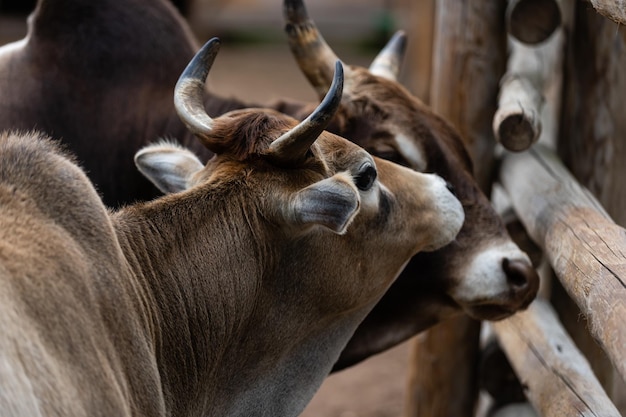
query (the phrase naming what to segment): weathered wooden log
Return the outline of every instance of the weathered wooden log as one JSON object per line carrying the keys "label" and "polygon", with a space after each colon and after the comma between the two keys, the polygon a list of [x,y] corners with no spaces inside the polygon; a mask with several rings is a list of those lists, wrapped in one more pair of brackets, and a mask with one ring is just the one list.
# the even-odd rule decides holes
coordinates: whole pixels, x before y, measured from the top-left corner
{"label": "weathered wooden log", "polygon": [[619,413],[600,385],[586,359],[580,352],[563,328],[550,304],[541,299],[536,299],[527,310],[502,321],[493,323],[493,328],[505,352],[522,383],[527,397],[542,417],[586,416],[621,417]]}
{"label": "weathered wooden log", "polygon": [[511,199],[512,203],[530,235],[544,250],[557,276],[573,300],[577,303],[589,324],[589,331],[607,354],[622,377],[626,381],[626,331],[623,324],[626,313],[626,230],[615,224],[590,192],[578,184],[553,152],[538,144],[528,152],[521,154],[509,154],[504,158],[500,172],[501,181]]}
{"label": "weathered wooden log", "polygon": [[509,0],[509,4],[507,10],[507,27],[510,34],[519,41],[528,44],[537,44],[543,42],[551,36],[561,23],[561,12],[558,4],[556,0]]}
{"label": "weathered wooden log", "polygon": [[624,1],[616,0],[590,0],[594,8],[601,14],[622,25],[626,25],[626,4]]}
{"label": "weathered wooden log", "polygon": [[541,132],[541,110],[543,103],[543,97],[536,87],[529,79],[514,73],[509,73],[503,78],[499,100],[499,108],[493,118],[493,128],[495,137],[506,149],[516,152],[522,151],[527,149],[538,140]]}
{"label": "weathered wooden log", "polygon": [[406,71],[407,82],[406,84],[413,93],[425,103],[429,103],[431,80],[433,49],[433,42],[435,19],[435,0],[422,0],[418,1],[404,0],[406,4],[407,16],[407,20],[406,29],[408,38],[407,47],[407,61],[411,71]]}
{"label": "weathered wooden log", "polygon": [[473,416],[478,391],[476,359],[478,355],[478,346],[480,330],[480,324],[466,316],[460,316],[441,323],[429,330],[417,336],[411,358],[412,367],[409,373],[409,381],[407,389],[407,400],[404,415],[408,417],[432,417],[441,416],[454,417]]}
{"label": "weathered wooden log", "polygon": [[[496,105],[499,80],[504,72],[506,56],[506,39],[504,23],[505,2],[487,2],[476,0],[440,0],[436,2],[436,29],[430,97],[430,103],[434,110],[454,125],[461,134],[475,163],[475,175],[480,186],[488,193],[491,186],[495,164],[494,159],[495,142],[491,126]],[[415,343],[412,365],[413,376],[407,388],[406,416],[451,417],[473,417],[477,394],[476,368],[480,323],[461,316],[446,321],[422,334]],[[440,344],[440,340],[454,340],[454,344]],[[432,363],[435,357],[441,368]]]}
{"label": "weathered wooden log", "polygon": [[475,177],[483,190],[489,194],[493,177],[495,140],[492,128],[493,115],[497,107],[497,96],[499,88],[499,82],[506,69],[506,35],[502,17],[505,12],[505,2],[487,2],[475,0],[438,0],[436,4],[436,30],[430,100],[431,107],[455,126],[463,139],[475,164]]}
{"label": "weathered wooden log", "polygon": [[[588,1],[573,2],[576,8],[575,21],[568,42],[566,69],[564,73],[561,132],[558,145],[558,153],[575,178],[584,186],[590,190],[617,224],[626,227],[626,163],[626,148],[624,140],[626,136],[626,119],[623,112],[626,107],[626,74],[623,70],[626,66],[626,26],[616,23],[597,12]],[[622,414],[626,416],[626,385],[604,355],[598,355],[592,350],[588,350],[585,346],[594,346],[593,341],[585,341],[579,335],[585,336],[589,332],[576,331],[575,327],[584,325],[573,316],[570,324],[562,314],[561,320],[592,365],[594,371]],[[556,308],[558,300],[552,300]]]}
{"label": "weathered wooden log", "polygon": [[560,83],[561,79],[564,36],[563,32],[560,28],[549,40],[537,46],[529,46],[509,37],[509,58],[506,72],[501,81],[501,87],[498,101],[499,107],[493,118],[493,128],[495,137],[506,149],[516,152],[525,150],[538,141],[541,133],[544,116],[544,95],[550,84],[556,82]]}

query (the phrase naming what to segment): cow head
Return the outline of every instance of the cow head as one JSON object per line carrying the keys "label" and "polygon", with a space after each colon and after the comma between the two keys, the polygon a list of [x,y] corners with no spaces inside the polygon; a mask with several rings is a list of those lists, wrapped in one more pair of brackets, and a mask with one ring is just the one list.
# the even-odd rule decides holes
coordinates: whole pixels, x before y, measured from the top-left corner
{"label": "cow head", "polygon": [[[158,188],[167,193],[180,191],[208,181],[230,180],[232,172],[244,166],[249,181],[257,181],[255,188],[274,198],[265,198],[274,207],[262,209],[266,216],[276,216],[275,224],[287,224],[298,233],[306,233],[321,226],[339,235],[347,235],[343,242],[349,246],[352,240],[362,240],[375,229],[389,235],[389,244],[397,247],[397,254],[382,257],[375,267],[378,275],[394,278],[399,273],[398,262],[412,252],[435,250],[452,241],[461,227],[464,217],[460,204],[450,191],[446,182],[437,175],[419,173],[370,155],[360,147],[338,136],[324,131],[339,105],[343,87],[343,67],[337,60],[332,84],[318,108],[304,120],[295,126],[295,119],[272,110],[255,108],[235,110],[212,119],[206,112],[203,104],[204,84],[218,49],[219,42],[215,37],[199,51],[182,75],[176,87],[174,102],[182,121],[214,155],[205,167],[197,159],[189,157],[188,151],[162,144],[145,148],[136,155],[136,165]],[[284,188],[301,189],[285,196]]]}
{"label": "cow head", "polygon": [[[396,81],[406,37],[400,32],[395,35],[367,69],[354,66],[346,68],[344,96],[338,114],[329,130],[336,132],[360,145],[373,154],[422,172],[438,173],[453,186],[465,210],[466,221],[455,241],[437,252],[419,255],[413,258],[394,285],[360,327],[344,353],[344,366],[398,343],[450,315],[462,311],[479,320],[498,320],[526,307],[537,294],[539,279],[528,257],[511,240],[502,221],[492,207],[472,176],[472,163],[462,140],[452,126],[437,115]],[[300,67],[320,95],[327,91],[334,61],[338,58],[321,36],[300,0],[285,0],[284,7],[287,34],[292,51]]]}
{"label": "cow head", "polygon": [[[228,374],[218,385],[245,387],[233,394],[215,397],[231,401],[239,407],[271,402],[275,415],[293,415],[308,401],[327,374],[357,326],[380,298],[411,257],[420,250],[435,250],[453,240],[463,223],[464,215],[460,204],[438,175],[421,173],[372,156],[356,144],[323,130],[341,101],[342,67],[337,61],[332,83],[322,103],[302,122],[276,111],[256,108],[235,110],[214,118],[208,115],[203,105],[204,82],[217,51],[217,39],[204,46],[188,66],[177,84],[174,100],[181,119],[214,155],[204,166],[190,151],[163,143],[147,147],[135,155],[138,168],[163,191],[176,193],[158,200],[152,204],[175,204],[177,212],[202,211],[219,220],[209,238],[202,236],[203,241],[228,248],[229,254],[222,258],[203,254],[218,272],[215,281],[242,282],[251,289],[229,295],[228,303],[252,315],[243,325],[238,317],[238,328],[250,326],[254,336],[237,334],[229,337],[236,346],[221,358],[220,371]],[[186,210],[179,208],[186,200],[193,201]],[[237,360],[234,372],[227,360]],[[213,203],[217,198],[227,201],[220,206]],[[246,416],[249,412],[223,413]],[[202,228],[193,221],[193,228]],[[258,410],[259,415],[271,414]]]}

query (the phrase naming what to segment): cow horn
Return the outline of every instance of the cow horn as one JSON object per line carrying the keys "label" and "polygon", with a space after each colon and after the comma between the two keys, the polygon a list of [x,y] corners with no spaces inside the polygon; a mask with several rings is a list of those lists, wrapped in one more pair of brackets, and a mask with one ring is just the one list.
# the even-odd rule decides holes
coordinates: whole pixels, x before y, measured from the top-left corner
{"label": "cow horn", "polygon": [[282,135],[271,144],[268,151],[268,157],[283,164],[296,163],[300,161],[305,157],[311,146],[330,122],[339,106],[342,98],[344,74],[342,65],[340,61],[336,61],[333,80],[328,92],[322,101],[312,113],[295,127]]}
{"label": "cow horn", "polygon": [[[340,60],[322,37],[315,24],[309,17],[302,0],[285,0],[283,6],[283,12],[286,23],[285,28],[291,50],[299,66],[320,97],[324,97],[331,83],[335,61]],[[346,67],[346,76],[348,71]]]}
{"label": "cow horn", "polygon": [[403,59],[406,49],[406,34],[402,31],[397,31],[375,58],[369,68],[369,71],[374,74],[393,81],[397,81]]}
{"label": "cow horn", "polygon": [[218,38],[212,38],[200,49],[189,63],[181,75],[175,87],[174,96],[174,102],[175,108],[180,118],[190,131],[201,139],[210,150],[217,153],[222,149],[222,145],[211,138],[211,132],[214,126],[215,122],[206,112],[203,99],[205,82],[220,47],[220,42]]}

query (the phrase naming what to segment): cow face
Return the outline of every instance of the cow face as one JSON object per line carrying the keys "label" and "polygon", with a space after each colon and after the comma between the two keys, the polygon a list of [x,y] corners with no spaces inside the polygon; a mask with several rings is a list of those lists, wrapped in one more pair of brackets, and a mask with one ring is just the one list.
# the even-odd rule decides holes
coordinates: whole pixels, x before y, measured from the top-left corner
{"label": "cow face", "polygon": [[[422,172],[435,172],[452,184],[466,213],[466,221],[455,241],[435,253],[421,254],[413,258],[394,285],[360,327],[344,353],[348,357],[352,348],[359,359],[394,345],[448,316],[462,311],[477,319],[498,320],[526,307],[537,294],[539,279],[528,258],[510,239],[502,221],[479,188],[472,175],[472,163],[461,139],[452,127],[406,90],[395,80],[405,42],[405,35],[399,32],[375,59],[369,69],[352,66],[346,70],[346,85],[341,107],[330,129],[355,142],[373,154]],[[300,67],[319,94],[326,91],[330,72],[328,64],[337,58],[309,18],[301,1],[286,0],[284,4],[287,32],[291,48]],[[345,361],[359,360],[355,357]]]}
{"label": "cow face", "polygon": [[[459,202],[450,192],[445,181],[436,175],[419,173],[378,158],[374,158],[357,145],[323,130],[341,101],[343,67],[337,61],[335,82],[316,111],[298,125],[294,119],[272,110],[247,109],[231,111],[215,119],[207,115],[202,106],[203,85],[217,50],[218,40],[211,40],[197,55],[183,74],[177,86],[175,102],[181,118],[215,155],[204,167],[189,151],[163,144],[148,147],[137,154],[136,162],[141,172],[148,176],[163,192],[178,192],[206,183],[241,182],[241,172],[246,172],[245,181],[254,192],[263,196],[259,211],[286,236],[280,240],[290,241],[290,236],[315,233],[324,228],[342,237],[323,237],[334,250],[346,250],[346,258],[358,254],[366,259],[376,259],[381,246],[367,243],[378,241],[377,235],[389,236],[383,255],[378,262],[358,262],[359,266],[349,265],[326,265],[324,250],[315,265],[330,272],[321,276],[337,276],[331,269],[357,268],[358,275],[385,278],[369,290],[356,280],[346,280],[347,288],[338,290],[336,283],[325,283],[317,288],[318,292],[330,295],[324,299],[358,299],[354,307],[374,302],[396,276],[408,258],[420,250],[435,250],[448,243],[455,237],[462,224],[464,216]],[[354,297],[354,287],[361,296]]]}

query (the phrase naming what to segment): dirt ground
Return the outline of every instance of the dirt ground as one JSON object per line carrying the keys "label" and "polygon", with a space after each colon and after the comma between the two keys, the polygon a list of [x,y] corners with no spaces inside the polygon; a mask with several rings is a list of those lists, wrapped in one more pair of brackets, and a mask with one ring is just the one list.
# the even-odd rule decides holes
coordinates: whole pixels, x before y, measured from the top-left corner
{"label": "dirt ground", "polygon": [[[333,375],[328,378],[302,415],[304,417],[397,417],[402,414],[409,347],[409,342],[395,348],[348,369]],[[209,89],[225,96],[234,96],[254,102],[266,102],[281,97],[312,101],[318,100],[312,89],[297,67],[285,43],[243,45],[224,42],[208,80]],[[26,31],[22,20],[0,16],[0,45],[21,38]],[[368,65],[373,56],[350,49],[338,47],[335,52],[348,64]]]}

